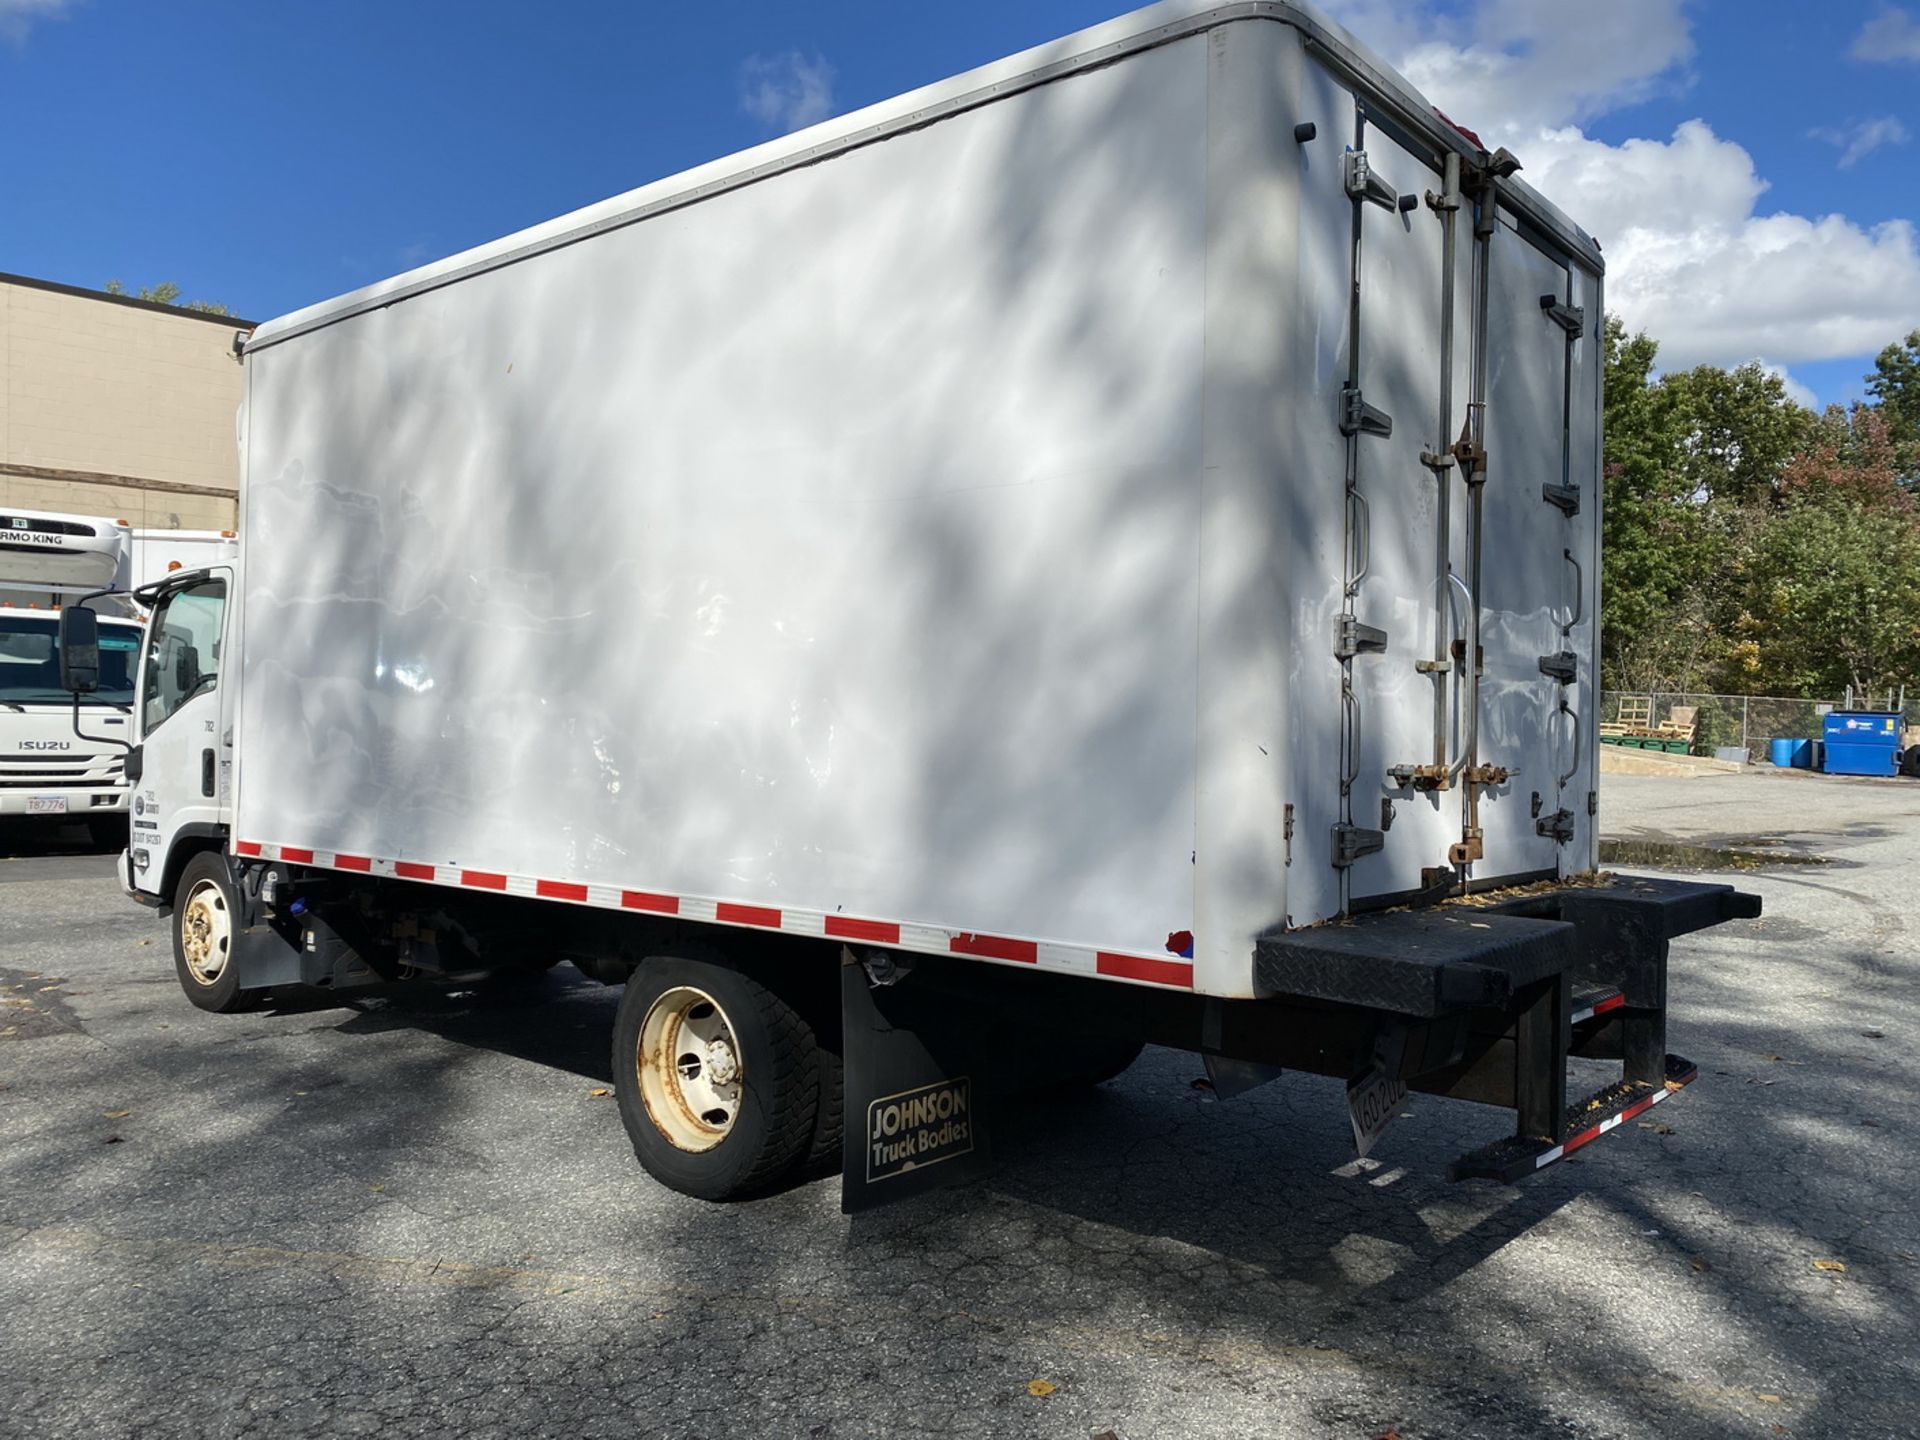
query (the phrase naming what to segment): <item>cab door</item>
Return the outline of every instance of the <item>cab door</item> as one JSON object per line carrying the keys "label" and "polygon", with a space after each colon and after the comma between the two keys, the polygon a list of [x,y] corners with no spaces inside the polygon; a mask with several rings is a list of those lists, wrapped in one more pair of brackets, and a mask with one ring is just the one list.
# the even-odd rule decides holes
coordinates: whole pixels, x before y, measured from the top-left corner
{"label": "cab door", "polygon": [[210,834],[229,820],[231,773],[226,739],[228,698],[221,674],[232,580],[231,570],[219,568],[187,576],[160,595],[150,618],[141,661],[137,701],[141,772],[130,799],[131,873],[135,888],[158,894],[169,853],[182,833]]}

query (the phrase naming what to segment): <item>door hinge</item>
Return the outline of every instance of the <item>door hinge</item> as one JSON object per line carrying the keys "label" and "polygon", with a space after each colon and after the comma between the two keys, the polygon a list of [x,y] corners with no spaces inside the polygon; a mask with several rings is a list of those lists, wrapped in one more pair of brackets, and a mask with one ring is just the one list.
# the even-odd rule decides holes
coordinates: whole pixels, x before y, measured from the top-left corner
{"label": "door hinge", "polygon": [[1570,650],[1537,657],[1540,672],[1562,685],[1570,685],[1576,680],[1578,656]]}
{"label": "door hinge", "polygon": [[1598,808],[1598,796],[1597,791],[1589,790],[1587,797],[1587,812],[1589,816],[1597,816]]}
{"label": "door hinge", "polygon": [[1367,829],[1350,824],[1342,823],[1332,826],[1332,863],[1335,868],[1348,868],[1364,856],[1381,851],[1384,846],[1384,833],[1378,830]]}
{"label": "door hinge", "polygon": [[1557,844],[1565,844],[1573,839],[1574,829],[1574,817],[1571,811],[1559,809],[1551,815],[1536,821],[1535,830],[1540,836],[1553,839]]}
{"label": "door hinge", "polygon": [[1545,314],[1565,331],[1569,340],[1579,339],[1584,334],[1584,308],[1564,303],[1557,295],[1543,293],[1540,297],[1540,307]]}
{"label": "door hinge", "polygon": [[1340,424],[1341,434],[1349,436],[1367,434],[1385,438],[1391,436],[1393,421],[1385,411],[1365,403],[1360,387],[1350,383],[1342,387],[1341,396],[1342,402]]}
{"label": "door hinge", "polygon": [[1343,615],[1338,622],[1335,653],[1337,658],[1345,660],[1360,654],[1385,653],[1388,647],[1388,635],[1385,630],[1362,623],[1352,616]]}
{"label": "door hinge", "polygon": [[1570,518],[1578,514],[1581,506],[1581,493],[1579,487],[1570,485],[1543,484],[1542,489],[1542,499],[1560,509]]}
{"label": "door hinge", "polygon": [[1344,187],[1347,194],[1355,200],[1377,204],[1389,210],[1396,210],[1400,201],[1396,191],[1372,170],[1367,152],[1363,150],[1348,150],[1344,158]]}

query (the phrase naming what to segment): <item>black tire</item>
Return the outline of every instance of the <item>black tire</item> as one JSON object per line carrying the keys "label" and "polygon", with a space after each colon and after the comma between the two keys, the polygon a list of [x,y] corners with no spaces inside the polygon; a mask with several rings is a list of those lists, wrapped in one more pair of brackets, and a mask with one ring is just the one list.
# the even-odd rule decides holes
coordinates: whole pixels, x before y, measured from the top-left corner
{"label": "black tire", "polygon": [[[807,1158],[816,1138],[825,1058],[812,1028],[797,1010],[755,978],[718,958],[653,957],[643,962],[627,982],[616,1017],[612,1072],[621,1115],[641,1165],[661,1184],[695,1198],[722,1201],[766,1191],[793,1175]],[[717,1005],[736,1045],[739,1070],[738,1101],[722,1137],[697,1150],[676,1143],[651,1113],[642,1085],[641,1031],[657,1001],[668,1010],[689,991],[701,992]]]}
{"label": "black tire", "polygon": [[1908,748],[1899,758],[1898,773],[1911,778],[1920,778],[1920,744]]}
{"label": "black tire", "polygon": [[813,1175],[841,1172],[843,1166],[844,1126],[844,1087],[843,1056],[822,1047],[820,1051],[820,1088],[814,1136],[805,1162],[806,1173]]}
{"label": "black tire", "polygon": [[[183,869],[175,890],[171,923],[177,979],[190,1002],[198,1008],[215,1013],[236,1013],[257,1007],[263,994],[240,990],[231,948],[238,932],[238,903],[223,854],[206,851],[193,857]],[[189,930],[208,921],[200,906],[209,906],[225,917],[225,944],[197,935],[190,938]],[[189,960],[190,947],[197,958]],[[217,921],[210,929],[218,931]]]}

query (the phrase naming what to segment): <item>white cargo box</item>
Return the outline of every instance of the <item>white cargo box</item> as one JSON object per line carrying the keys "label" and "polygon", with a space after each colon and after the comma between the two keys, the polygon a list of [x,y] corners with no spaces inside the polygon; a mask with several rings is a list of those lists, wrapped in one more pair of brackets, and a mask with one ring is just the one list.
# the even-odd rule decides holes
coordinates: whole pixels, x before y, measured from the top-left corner
{"label": "white cargo box", "polygon": [[1601,285],[1597,247],[1335,27],[1296,4],[1202,5],[1178,0],[670,179],[260,328],[247,349],[237,841],[245,853],[1248,996],[1255,937],[1454,883],[1563,875],[1591,867]]}

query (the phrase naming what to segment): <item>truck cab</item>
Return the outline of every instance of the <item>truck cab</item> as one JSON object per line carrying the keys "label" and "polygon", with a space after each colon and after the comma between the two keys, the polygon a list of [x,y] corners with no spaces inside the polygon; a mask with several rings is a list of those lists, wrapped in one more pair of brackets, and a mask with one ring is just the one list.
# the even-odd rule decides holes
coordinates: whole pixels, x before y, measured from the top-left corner
{"label": "truck cab", "polygon": [[[20,816],[54,825],[76,820],[86,823],[98,845],[117,845],[124,833],[128,801],[122,761],[131,738],[135,663],[143,629],[127,592],[132,531],[124,520],[15,509],[0,514],[0,816]],[[81,602],[98,616],[98,686],[79,699],[81,726],[75,727],[75,699],[62,687],[58,651],[60,609]]]}
{"label": "truck cab", "polygon": [[132,783],[131,835],[124,878],[129,892],[149,904],[167,906],[180,867],[198,850],[222,848],[230,819],[232,772],[231,688],[220,683],[234,570],[225,565],[176,572],[138,592],[140,601],[151,609],[137,672],[129,778]]}
{"label": "truck cab", "polygon": [[42,607],[21,608],[0,603],[0,816],[21,816],[54,824],[71,820],[84,821],[99,845],[115,844],[125,831],[128,801],[120,740],[131,742],[136,660],[143,628],[131,619],[102,616],[99,623],[101,670],[99,689],[81,698],[81,724],[90,739],[75,732],[73,699],[61,685],[57,654],[58,613]]}

